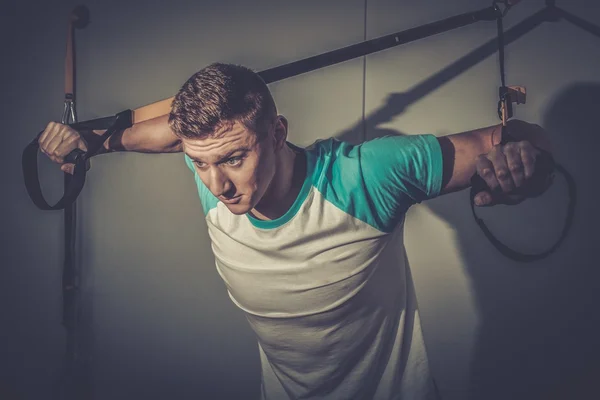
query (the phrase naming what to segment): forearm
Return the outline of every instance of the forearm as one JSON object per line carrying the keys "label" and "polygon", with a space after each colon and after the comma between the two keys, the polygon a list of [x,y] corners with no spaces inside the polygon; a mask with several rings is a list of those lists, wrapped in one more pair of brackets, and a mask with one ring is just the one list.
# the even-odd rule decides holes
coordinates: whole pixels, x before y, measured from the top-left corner
{"label": "forearm", "polygon": [[[438,138],[443,154],[443,171],[442,194],[464,189],[470,186],[472,176],[476,173],[476,161],[478,156],[490,153],[502,140],[502,124],[495,125],[466,132],[444,136]],[[518,120],[510,120],[507,124],[507,132],[513,141],[526,141],[539,148],[551,153],[552,147],[547,134],[541,126]]]}
{"label": "forearm", "polygon": [[[168,115],[165,115],[136,124],[131,127],[121,131],[116,132],[105,141],[103,146],[97,154],[103,154],[120,151],[129,151],[145,153],[169,153],[182,151],[181,142],[179,138],[172,132],[168,124]],[[105,131],[94,131],[95,134],[100,135]]]}
{"label": "forearm", "polygon": [[501,137],[501,125],[495,125],[464,132],[438,137],[443,156],[443,167],[442,194],[450,193],[467,188],[470,184],[471,177],[475,174],[476,170],[475,159],[481,154],[486,154],[491,151],[494,145],[500,143]]}

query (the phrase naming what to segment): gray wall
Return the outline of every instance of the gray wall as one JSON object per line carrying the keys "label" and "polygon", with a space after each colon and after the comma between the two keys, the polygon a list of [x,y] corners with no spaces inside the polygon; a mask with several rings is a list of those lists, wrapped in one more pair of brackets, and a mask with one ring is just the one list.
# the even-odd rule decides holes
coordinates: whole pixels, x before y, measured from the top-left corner
{"label": "gray wall", "polygon": [[[508,83],[527,86],[528,102],[517,109],[517,117],[544,125],[556,147],[556,158],[573,174],[578,184],[578,205],[570,236],[552,257],[530,264],[519,264],[502,257],[481,234],[470,213],[467,190],[412,207],[406,221],[406,244],[415,281],[432,367],[444,399],[523,399],[582,398],[597,391],[594,380],[600,371],[599,320],[593,306],[598,303],[599,274],[594,249],[598,242],[596,197],[598,132],[594,118],[600,108],[600,39],[565,21],[537,24],[527,18],[545,5],[543,0],[530,0],[511,11],[505,24],[511,31],[507,55]],[[95,158],[78,205],[78,251],[84,272],[83,344],[87,358],[79,380],[87,380],[96,399],[145,399],[254,398],[260,386],[256,342],[241,312],[232,305],[214,267],[207,232],[191,176],[180,155],[116,154]],[[80,121],[107,115],[172,96],[193,72],[213,61],[237,62],[261,70],[361,41],[488,6],[488,1],[395,0],[265,1],[182,1],[161,2],[86,0],[93,22],[77,33],[78,103]],[[2,179],[0,309],[0,398],[45,399],[60,391],[64,359],[65,335],[61,324],[62,213],[37,211],[27,196],[20,171],[21,150],[49,120],[59,120],[62,110],[63,64],[67,14],[77,2],[57,0],[25,4],[3,3],[1,19],[4,146],[0,172]],[[290,120],[290,140],[302,146],[333,135],[354,142],[387,134],[454,133],[497,123],[496,106],[499,75],[494,22],[477,24],[270,85],[280,109]],[[565,180],[559,175],[554,186],[543,196],[515,207],[498,207],[478,211],[501,240],[525,252],[542,251],[557,238],[563,223],[567,201]],[[61,195],[62,177],[57,167],[41,158],[40,164],[44,193],[54,201]],[[558,5],[600,26],[598,1],[573,0]]]}

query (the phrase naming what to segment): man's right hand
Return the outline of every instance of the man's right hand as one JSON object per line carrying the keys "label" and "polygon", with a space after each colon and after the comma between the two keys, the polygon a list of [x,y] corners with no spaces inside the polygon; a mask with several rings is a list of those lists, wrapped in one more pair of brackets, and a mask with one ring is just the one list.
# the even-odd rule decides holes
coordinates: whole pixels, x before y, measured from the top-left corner
{"label": "man's right hand", "polygon": [[64,157],[77,148],[87,152],[87,145],[79,133],[70,126],[55,122],[50,122],[40,136],[38,142],[40,150],[50,158],[54,162],[61,164],[61,170],[66,173],[73,174],[74,168],[74,164],[70,163],[64,163]]}

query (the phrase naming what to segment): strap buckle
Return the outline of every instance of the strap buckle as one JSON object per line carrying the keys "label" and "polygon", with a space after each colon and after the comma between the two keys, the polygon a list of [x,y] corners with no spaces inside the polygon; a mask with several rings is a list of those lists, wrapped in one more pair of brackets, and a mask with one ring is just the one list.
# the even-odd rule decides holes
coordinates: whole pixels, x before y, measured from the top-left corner
{"label": "strap buckle", "polygon": [[505,123],[509,119],[513,117],[513,110],[512,103],[521,104],[526,104],[526,88],[523,86],[503,86],[499,88],[498,117]]}

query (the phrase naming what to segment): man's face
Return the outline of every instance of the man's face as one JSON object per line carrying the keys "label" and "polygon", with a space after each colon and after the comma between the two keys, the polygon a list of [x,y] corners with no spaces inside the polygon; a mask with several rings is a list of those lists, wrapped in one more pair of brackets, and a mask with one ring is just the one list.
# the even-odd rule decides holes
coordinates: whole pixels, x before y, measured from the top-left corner
{"label": "man's face", "polygon": [[246,213],[253,209],[265,194],[275,173],[275,145],[272,129],[260,142],[256,135],[241,124],[237,122],[228,130],[216,131],[214,137],[202,139],[182,139],[183,151],[193,160],[197,172],[202,181],[215,197],[224,203],[231,212],[238,215]]}

